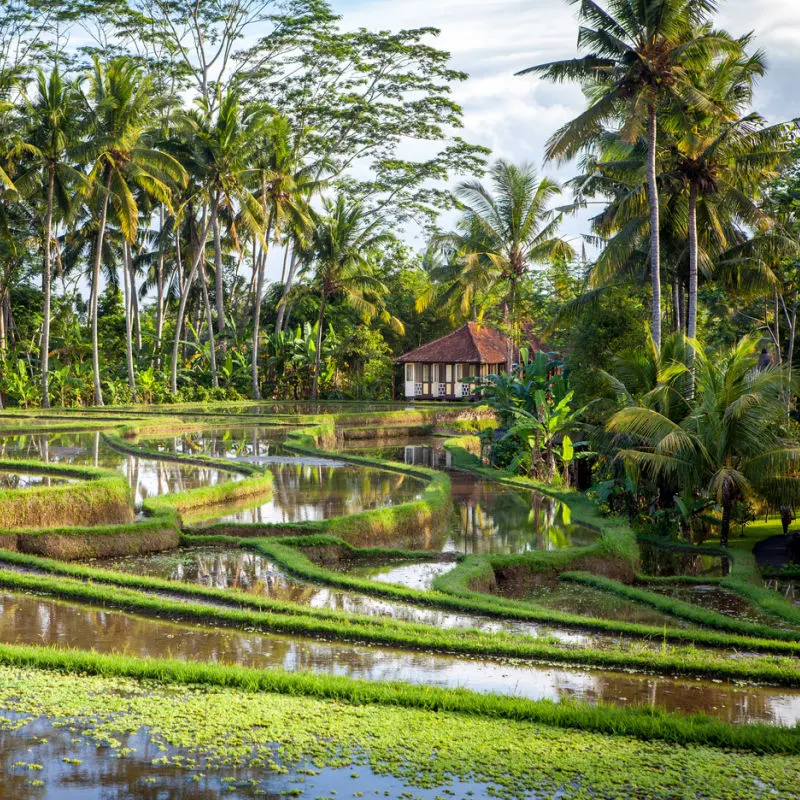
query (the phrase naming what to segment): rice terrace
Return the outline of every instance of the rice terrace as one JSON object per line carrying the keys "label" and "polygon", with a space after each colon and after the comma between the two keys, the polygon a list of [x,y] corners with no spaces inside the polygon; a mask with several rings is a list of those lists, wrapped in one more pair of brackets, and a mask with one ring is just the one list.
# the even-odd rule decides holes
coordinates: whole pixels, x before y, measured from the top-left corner
{"label": "rice terrace", "polygon": [[395,0],[0,0],[0,800],[280,798],[434,800],[800,800],[800,378],[795,367],[800,278],[800,10],[785,0],[531,0],[527,3]]}

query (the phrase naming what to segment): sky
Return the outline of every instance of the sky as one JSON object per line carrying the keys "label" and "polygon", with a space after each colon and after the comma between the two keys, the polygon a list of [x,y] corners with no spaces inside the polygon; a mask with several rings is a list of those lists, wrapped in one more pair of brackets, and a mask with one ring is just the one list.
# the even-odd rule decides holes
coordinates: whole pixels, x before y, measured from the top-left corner
{"label": "sky", "polygon": [[[544,142],[558,127],[584,110],[584,99],[577,85],[554,85],[531,76],[514,77],[514,73],[529,66],[576,55],[577,10],[565,0],[332,0],[334,9],[343,16],[344,28],[396,29],[432,26],[442,30],[434,44],[452,54],[452,66],[470,74],[469,80],[455,87],[453,97],[464,108],[464,129],[460,133],[468,141],[490,147],[494,156],[533,163],[542,173],[562,181],[574,174],[571,166],[543,165]],[[720,0],[717,24],[736,36],[754,30],[756,46],[766,51],[769,71],[757,88],[753,108],[774,123],[800,115],[800,0]],[[578,244],[577,237],[588,230],[586,215],[565,221],[564,232]]]}

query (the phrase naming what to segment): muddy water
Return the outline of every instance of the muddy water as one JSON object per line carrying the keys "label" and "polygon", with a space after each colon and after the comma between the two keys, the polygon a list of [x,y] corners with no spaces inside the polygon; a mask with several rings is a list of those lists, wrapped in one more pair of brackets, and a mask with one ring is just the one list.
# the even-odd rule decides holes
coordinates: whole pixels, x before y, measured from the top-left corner
{"label": "muddy water", "polygon": [[398,681],[442,687],[460,687],[479,692],[496,692],[534,699],[574,699],[623,705],[653,705],[684,712],[701,712],[737,723],[757,721],[790,726],[800,721],[800,691],[747,687],[630,674],[477,661],[438,655],[317,641],[313,640],[181,625],[23,595],[1,594],[0,599],[0,641],[7,643],[49,645],[144,657],[174,658],[327,673],[377,681]]}
{"label": "muddy water", "polygon": [[297,581],[284,574],[274,563],[263,557],[246,551],[211,548],[183,548],[173,552],[133,556],[89,562],[94,566],[141,575],[145,575],[221,589],[234,589],[256,595],[317,608],[327,608],[360,615],[385,617],[443,628],[474,628],[485,631],[552,637],[566,644],[585,645],[611,643],[611,638],[517,621],[508,621],[411,605]]}
{"label": "muddy water", "polygon": [[224,482],[241,480],[243,475],[214,468],[140,457],[118,452],[105,443],[99,433],[40,433],[0,437],[0,458],[34,459],[46,462],[100,467],[123,472],[134,491],[135,502],[138,506],[145,498],[214,485]]}
{"label": "muddy water", "polygon": [[588,586],[562,581],[556,581],[528,592],[523,598],[546,607],[583,616],[608,619],[662,627],[689,627],[689,623],[647,607]]}
{"label": "muddy water", "polygon": [[644,574],[655,576],[684,576],[721,577],[729,572],[728,560],[718,556],[693,553],[689,551],[666,548],[647,542],[642,542],[640,548],[642,561],[641,570]]}
{"label": "muddy water", "polygon": [[672,583],[668,584],[645,584],[646,589],[681,600],[721,614],[752,623],[766,625],[777,628],[793,628],[790,624],[771,615],[761,612],[746,599],[735,593],[717,585],[709,584],[691,584]]}

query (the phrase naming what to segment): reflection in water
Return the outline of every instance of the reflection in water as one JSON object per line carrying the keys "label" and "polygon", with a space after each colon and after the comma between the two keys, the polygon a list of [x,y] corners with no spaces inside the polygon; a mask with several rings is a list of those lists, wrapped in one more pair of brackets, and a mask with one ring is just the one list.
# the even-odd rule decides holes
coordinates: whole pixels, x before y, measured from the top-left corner
{"label": "reflection in water", "polygon": [[75,482],[76,479],[72,479],[18,472],[0,472],[0,489],[21,489],[42,486],[55,486]]}
{"label": "reflection in water", "polygon": [[[116,451],[104,442],[99,432],[93,433],[39,433],[0,437],[0,458],[30,459],[53,463],[86,465],[118,470],[124,473],[134,491],[134,501],[138,505],[147,498],[199,488],[242,479],[243,475],[214,468],[138,457]],[[50,479],[55,484],[61,479]]]}
{"label": "reflection in water", "polygon": [[567,644],[585,645],[590,643],[601,644],[606,640],[601,636],[584,634],[566,629],[554,629],[534,623],[503,620],[416,606],[302,582],[285,575],[274,563],[259,555],[238,549],[231,550],[212,548],[186,548],[173,552],[131,556],[92,562],[99,567],[214,587],[220,589],[235,589],[256,595],[317,608],[327,608],[354,614],[391,618],[404,621],[431,625],[438,628],[475,628],[483,631],[554,637]]}
{"label": "reflection in water", "polygon": [[348,573],[355,576],[366,577],[375,581],[400,585],[419,590],[429,590],[433,588],[433,582],[435,578],[455,568],[456,562],[452,561],[438,562],[425,561],[423,562],[409,562],[387,566],[359,566],[349,569]]}
{"label": "reflection in water", "polygon": [[258,426],[251,425],[231,428],[215,428],[168,437],[144,440],[140,444],[149,448],[180,455],[203,455],[229,459],[260,458],[292,455],[280,444],[285,440],[288,428],[279,426]]}
{"label": "reflection in water", "polygon": [[685,712],[700,712],[738,723],[758,721],[791,726],[800,720],[800,691],[754,687],[744,687],[633,674],[598,672],[506,662],[502,663],[477,661],[421,652],[411,652],[265,634],[192,627],[22,595],[0,594],[0,641],[6,643],[52,645],[145,657],[171,658],[320,672],[378,681],[398,681],[451,688],[460,687],[479,692],[497,692],[535,699],[546,698],[557,700],[568,698],[625,705],[654,705]]}
{"label": "reflection in water", "polygon": [[273,493],[269,501],[248,509],[239,510],[206,522],[267,523],[282,523],[325,519],[398,504],[418,498],[424,487],[423,481],[410,476],[384,470],[331,464],[310,464],[292,459],[283,459],[281,463],[271,463],[267,465],[274,476]]}
{"label": "reflection in water", "polygon": [[692,553],[690,550],[664,547],[648,542],[641,542],[640,546],[641,560],[641,570],[645,575],[662,576],[680,576],[685,575],[711,577],[721,577],[726,574],[727,560],[719,556]]}
{"label": "reflection in water", "polygon": [[534,550],[549,550],[586,545],[596,540],[598,533],[570,523],[568,511],[562,504],[537,492],[513,488],[477,477],[469,473],[453,472],[451,476],[454,509],[445,550],[469,553],[519,553]]}
{"label": "reflection in water", "polygon": [[770,578],[765,580],[764,584],[765,588],[778,592],[785,598],[796,605],[800,605],[800,580],[792,579]]}

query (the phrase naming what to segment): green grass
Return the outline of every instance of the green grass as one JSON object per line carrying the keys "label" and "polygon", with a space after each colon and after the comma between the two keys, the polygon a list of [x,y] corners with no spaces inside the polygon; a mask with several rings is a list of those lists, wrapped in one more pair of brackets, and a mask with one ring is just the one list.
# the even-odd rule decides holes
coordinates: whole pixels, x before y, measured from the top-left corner
{"label": "green grass", "polygon": [[76,480],[76,482],[52,486],[36,486],[20,489],[0,489],[0,531],[7,532],[19,529],[129,522],[133,519],[131,490],[125,478],[117,472],[88,467],[44,463],[40,461],[0,459],[0,470],[32,473]]}

